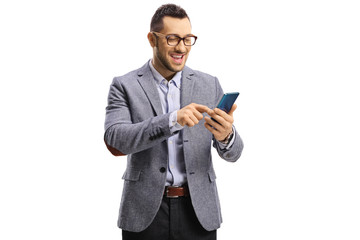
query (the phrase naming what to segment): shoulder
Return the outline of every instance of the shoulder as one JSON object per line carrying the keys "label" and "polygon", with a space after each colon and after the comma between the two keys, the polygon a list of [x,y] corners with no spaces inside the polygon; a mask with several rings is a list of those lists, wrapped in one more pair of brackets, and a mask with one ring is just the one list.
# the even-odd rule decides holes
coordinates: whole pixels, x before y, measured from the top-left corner
{"label": "shoulder", "polygon": [[204,79],[212,79],[216,78],[216,77],[204,72],[197,70],[195,70],[189,67],[185,66],[184,71],[185,72],[187,72],[196,77]]}
{"label": "shoulder", "polygon": [[139,68],[139,69],[134,70],[127,73],[123,75],[119,76],[115,76],[113,80],[117,82],[124,82],[135,79],[139,76],[139,71],[143,68]]}
{"label": "shoulder", "polygon": [[184,69],[184,74],[190,76],[190,77],[195,79],[197,83],[202,84],[215,84],[215,86],[218,86],[219,84],[218,78],[217,77],[201,71],[192,69],[191,68],[186,66]]}

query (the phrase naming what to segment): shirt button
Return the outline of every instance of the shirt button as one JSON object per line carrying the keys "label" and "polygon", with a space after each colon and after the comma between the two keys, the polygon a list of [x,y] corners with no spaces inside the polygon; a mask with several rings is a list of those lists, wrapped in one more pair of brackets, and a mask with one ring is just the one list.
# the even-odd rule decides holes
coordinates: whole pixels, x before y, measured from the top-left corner
{"label": "shirt button", "polygon": [[169,143],[172,144],[173,143],[170,139]]}
{"label": "shirt button", "polygon": [[166,171],[165,167],[161,167],[160,170],[161,173],[164,173]]}

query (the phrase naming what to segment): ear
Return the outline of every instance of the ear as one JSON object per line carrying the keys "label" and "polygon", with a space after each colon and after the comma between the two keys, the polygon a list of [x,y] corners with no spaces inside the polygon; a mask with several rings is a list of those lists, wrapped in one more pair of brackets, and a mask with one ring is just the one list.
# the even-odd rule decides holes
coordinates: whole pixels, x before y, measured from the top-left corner
{"label": "ear", "polygon": [[156,45],[156,41],[155,43],[156,40],[155,37],[153,33],[149,32],[147,36],[149,42],[152,48],[153,46],[153,49]]}

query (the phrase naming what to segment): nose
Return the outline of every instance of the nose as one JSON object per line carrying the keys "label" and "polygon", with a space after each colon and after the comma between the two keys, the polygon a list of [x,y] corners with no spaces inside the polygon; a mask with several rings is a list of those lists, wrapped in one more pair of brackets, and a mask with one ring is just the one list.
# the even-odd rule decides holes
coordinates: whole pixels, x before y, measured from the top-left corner
{"label": "nose", "polygon": [[177,46],[176,45],[175,50],[183,53],[186,52],[186,48],[187,49],[184,43],[184,40],[181,40]]}

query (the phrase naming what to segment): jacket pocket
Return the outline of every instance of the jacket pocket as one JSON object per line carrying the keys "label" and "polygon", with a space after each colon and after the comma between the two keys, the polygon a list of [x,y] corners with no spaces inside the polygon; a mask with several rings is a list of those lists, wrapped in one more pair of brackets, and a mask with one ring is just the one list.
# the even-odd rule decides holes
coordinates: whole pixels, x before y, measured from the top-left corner
{"label": "jacket pocket", "polygon": [[209,178],[210,182],[214,182],[216,178],[216,176],[214,170],[210,170],[208,173]]}
{"label": "jacket pocket", "polygon": [[136,169],[127,169],[124,174],[122,178],[123,179],[129,181],[138,181],[140,177],[141,171]]}

